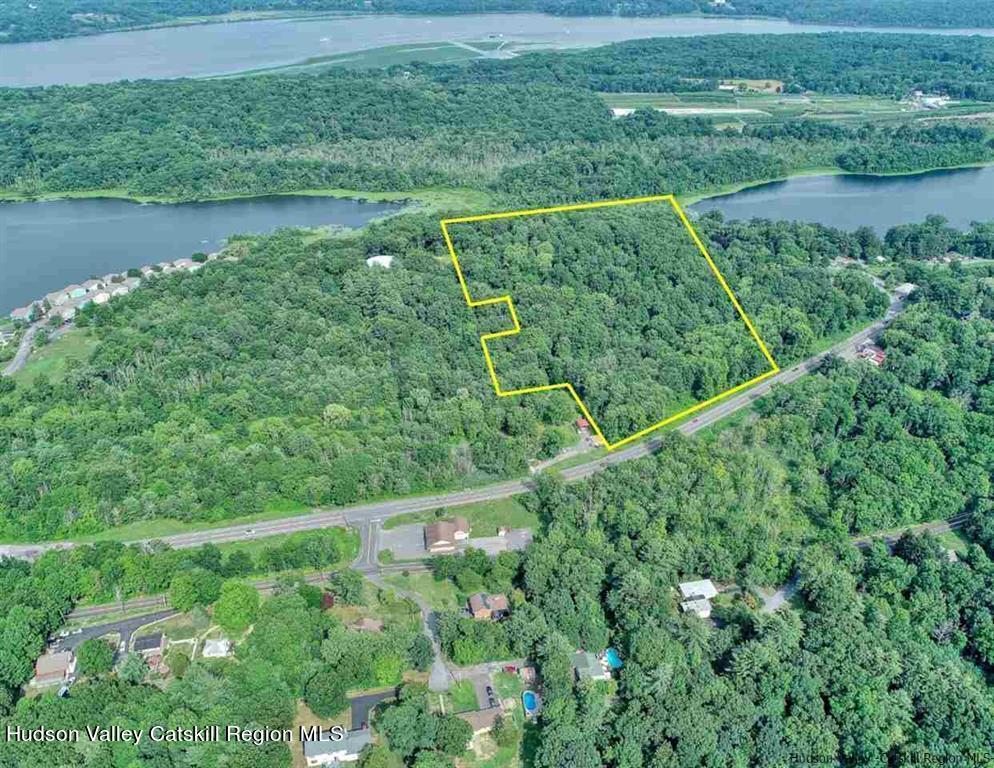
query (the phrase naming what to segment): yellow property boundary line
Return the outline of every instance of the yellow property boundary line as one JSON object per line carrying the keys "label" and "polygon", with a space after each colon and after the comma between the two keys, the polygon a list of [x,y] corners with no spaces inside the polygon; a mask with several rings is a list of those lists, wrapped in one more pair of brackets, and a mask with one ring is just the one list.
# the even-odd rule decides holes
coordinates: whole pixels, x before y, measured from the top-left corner
{"label": "yellow property boundary line", "polygon": [[[639,439],[654,431],[710,406],[779,372],[779,367],[685,214],[673,195],[670,194],[494,213],[445,219],[439,222],[466,304],[471,308],[505,303],[510,313],[514,328],[481,335],[480,340],[492,384],[497,395],[503,397],[560,390],[567,390],[609,452]],[[510,294],[483,299],[472,299],[449,233],[448,225],[545,214],[622,206],[655,202],[669,202],[727,296],[771,367],[767,372],[692,406],[613,443],[607,440],[599,425],[573,387],[569,382],[507,390],[501,388],[488,345],[488,341],[518,334],[522,329]]]}

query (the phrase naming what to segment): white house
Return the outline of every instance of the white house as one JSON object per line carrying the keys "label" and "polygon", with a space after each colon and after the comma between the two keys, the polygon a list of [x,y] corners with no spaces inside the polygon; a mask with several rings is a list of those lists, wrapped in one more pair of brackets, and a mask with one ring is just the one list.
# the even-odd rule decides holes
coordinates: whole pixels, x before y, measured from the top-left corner
{"label": "white house", "polygon": [[231,641],[226,638],[221,638],[217,639],[209,639],[205,641],[203,648],[202,654],[204,658],[221,658],[229,656],[231,653],[232,645]]}
{"label": "white house", "polygon": [[344,737],[336,739],[330,732],[322,732],[320,740],[303,740],[303,753],[308,766],[336,766],[342,763],[357,761],[363,748],[371,742],[371,731],[367,729],[347,731]]}
{"label": "white house", "polygon": [[678,585],[679,592],[683,599],[679,606],[684,613],[693,613],[702,618],[709,618],[711,613],[711,605],[710,600],[718,595],[718,591],[712,581],[708,579],[693,581],[683,582]]}
{"label": "white house", "polygon": [[367,266],[379,266],[385,268],[390,268],[392,264],[394,257],[390,255],[377,255],[366,259]]}

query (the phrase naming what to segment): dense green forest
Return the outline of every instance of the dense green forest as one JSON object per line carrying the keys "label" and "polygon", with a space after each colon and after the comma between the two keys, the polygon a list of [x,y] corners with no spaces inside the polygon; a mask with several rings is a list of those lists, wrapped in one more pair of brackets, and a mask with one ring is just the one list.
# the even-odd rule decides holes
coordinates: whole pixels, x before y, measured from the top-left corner
{"label": "dense green forest", "polygon": [[[575,408],[564,394],[495,399],[477,342],[482,327],[460,297],[435,217],[420,214],[387,221],[354,236],[315,240],[293,231],[241,243],[229,252],[241,260],[212,262],[195,274],[162,277],[129,297],[86,310],[82,320],[100,340],[89,362],[73,366],[63,379],[16,386],[0,379],[0,462],[10,469],[0,475],[0,536],[44,540],[147,519],[218,520],[263,510],[287,498],[306,505],[334,504],[460,485],[525,472],[529,459],[552,456],[571,439]],[[714,258],[781,364],[805,357],[819,339],[881,315],[888,300],[859,272],[827,269],[837,255],[862,256],[856,237],[812,225],[726,223],[709,216],[701,222]],[[619,345],[619,354],[650,357],[637,341],[642,333],[662,341],[682,326],[682,301],[664,305],[657,294],[632,289],[623,326],[609,328],[617,313],[588,313],[584,326],[560,333],[538,362],[552,367],[545,375],[568,371],[586,336]],[[692,393],[696,376],[728,376],[713,363],[688,364],[661,385]],[[654,391],[651,367],[642,364],[634,370],[618,367],[617,382],[624,392]],[[610,250],[605,246],[576,261],[577,275],[602,280],[595,262]],[[365,258],[381,253],[396,256],[391,269],[367,267]]]}
{"label": "dense green forest", "polygon": [[973,98],[994,98],[994,43],[985,38],[860,35],[795,35],[766,37],[734,36],[643,41],[570,54],[532,54],[504,62],[481,62],[468,67],[426,66],[374,73],[329,72],[321,75],[271,76],[210,81],[126,82],[96,86],[0,90],[0,191],[23,196],[70,191],[115,190],[138,196],[190,199],[323,188],[397,192],[435,186],[481,189],[511,205],[671,192],[680,194],[779,177],[804,168],[833,168],[861,172],[905,171],[991,161],[994,148],[982,124],[843,125],[805,120],[734,130],[717,129],[709,119],[675,118],[645,110],[616,120],[596,92],[713,89],[722,76],[783,78],[791,89],[898,96],[918,87]]}
{"label": "dense green forest", "polygon": [[675,37],[628,41],[584,51],[531,53],[508,60],[474,61],[464,65],[426,65],[423,69],[435,78],[463,82],[545,83],[564,84],[606,92],[645,92],[713,90],[722,78],[782,79],[786,91],[902,97],[914,89],[944,93],[957,98],[994,99],[994,41],[989,37],[897,34],[847,33],[768,35],[731,34],[695,37]]}
{"label": "dense green forest", "polygon": [[[478,73],[495,80],[499,72],[459,73],[456,83],[398,74],[388,77],[347,73],[211,81],[144,82],[69,88],[0,91],[0,190],[17,195],[114,189],[133,195],[190,199],[323,188],[399,191],[439,186],[484,189],[511,205],[698,191],[784,176],[799,169],[835,167],[852,171],[905,171],[991,161],[994,149],[982,127],[963,125],[840,126],[802,121],[735,131],[718,130],[707,120],[672,117],[646,110],[616,120],[595,93],[563,84],[505,84],[479,82]],[[431,74],[445,81],[452,74],[446,70]]]}
{"label": "dense green forest", "polygon": [[333,11],[376,13],[429,13],[436,14],[537,11],[562,16],[594,15],[661,16],[676,14],[704,14],[722,16],[764,16],[784,18],[795,22],[864,26],[959,27],[970,28],[994,27],[994,12],[980,0],[742,0],[720,5],[704,0],[46,0],[43,6],[24,0],[9,0],[0,7],[0,42],[20,42],[90,34],[191,19],[202,20],[237,12],[279,12],[297,15]]}
{"label": "dense green forest", "polygon": [[[487,342],[501,387],[506,390],[571,382],[610,442],[616,442],[702,400],[707,400],[772,368],[767,361],[669,202],[458,224],[449,229],[471,296],[479,299],[510,293],[523,328],[518,335]],[[886,302],[868,282],[851,297],[858,303],[842,310],[837,320],[844,325],[853,314],[864,315],[867,299],[875,306]],[[511,327],[504,307],[477,310],[485,329],[497,331]],[[773,296],[749,296],[752,304],[770,304]]]}

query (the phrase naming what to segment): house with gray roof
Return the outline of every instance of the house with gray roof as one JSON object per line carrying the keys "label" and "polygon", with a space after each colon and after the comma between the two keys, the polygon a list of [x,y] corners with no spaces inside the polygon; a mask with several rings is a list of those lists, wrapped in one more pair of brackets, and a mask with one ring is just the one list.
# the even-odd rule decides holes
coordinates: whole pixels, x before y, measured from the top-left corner
{"label": "house with gray roof", "polygon": [[573,657],[572,664],[577,680],[606,680],[610,679],[610,672],[608,666],[599,659],[595,654],[588,651],[578,650]]}
{"label": "house with gray roof", "polygon": [[364,747],[372,742],[371,731],[367,728],[347,732],[344,737],[336,738],[332,732],[322,731],[320,740],[303,740],[303,753],[308,767],[321,766],[337,766],[343,763],[348,763],[357,761]]}

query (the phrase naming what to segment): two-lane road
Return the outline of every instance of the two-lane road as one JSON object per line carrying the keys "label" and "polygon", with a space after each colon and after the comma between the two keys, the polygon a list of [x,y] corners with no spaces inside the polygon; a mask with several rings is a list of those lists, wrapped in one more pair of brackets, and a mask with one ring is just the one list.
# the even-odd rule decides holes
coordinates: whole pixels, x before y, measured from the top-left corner
{"label": "two-lane road", "polygon": [[[403,514],[498,500],[532,491],[533,481],[529,478],[521,478],[472,489],[419,497],[362,504],[275,520],[214,528],[191,533],[164,536],[159,539],[175,548],[188,548],[206,544],[248,540],[292,532],[346,525],[358,527]],[[880,333],[904,308],[904,301],[894,296],[884,318],[823,352],[780,372],[749,389],[719,402],[677,428],[682,434],[691,435],[752,404],[754,400],[770,392],[774,387],[795,381],[814,369],[830,354],[849,359],[854,358],[859,345]],[[662,440],[656,437],[608,454],[586,463],[563,469],[558,473],[568,482],[579,481],[616,464],[648,455],[659,448]],[[0,545],[0,556],[32,559],[48,549],[73,547],[72,542],[46,542],[27,545]],[[137,540],[127,543],[146,543],[150,540]]]}

